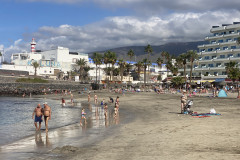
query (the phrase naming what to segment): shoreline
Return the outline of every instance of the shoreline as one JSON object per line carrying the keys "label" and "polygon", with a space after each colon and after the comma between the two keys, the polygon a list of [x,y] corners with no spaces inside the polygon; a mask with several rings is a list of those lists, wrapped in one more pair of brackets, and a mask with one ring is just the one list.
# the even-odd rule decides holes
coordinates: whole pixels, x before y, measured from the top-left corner
{"label": "shoreline", "polygon": [[[64,145],[72,146],[76,146],[76,142],[82,140],[81,143],[83,142],[84,137],[88,139],[82,145],[78,145],[79,148],[83,145],[90,145],[99,141],[103,138],[100,137],[106,137],[106,135],[101,135],[109,130],[112,132],[120,125],[127,122],[123,121],[117,125],[111,124],[106,128],[102,123],[100,127],[93,125],[97,122],[87,122],[91,125],[89,127],[87,123],[86,128],[81,127],[78,122],[57,128],[49,128],[48,137],[44,129],[40,131],[35,132],[35,134],[24,137],[19,140],[3,145],[1,145],[0,152],[1,157],[4,157],[4,159],[16,159],[14,158],[22,159],[34,157],[41,153],[45,156],[54,154],[56,156],[60,155],[56,150],[56,148],[66,146]],[[76,98],[76,101],[86,105],[87,103],[86,96],[78,95],[81,97]],[[55,100],[61,99],[61,95],[53,95],[51,96],[47,95],[48,99]],[[31,98],[43,99],[43,101],[46,97],[46,95],[38,95]],[[54,141],[51,148],[49,150],[49,146],[46,145],[47,141],[49,142]],[[36,135],[39,140],[39,136],[42,137],[40,143],[41,144],[37,144],[36,139]],[[93,112],[87,117],[87,121],[89,121],[88,117],[92,117],[95,112]],[[109,112],[113,107],[111,105]],[[99,110],[102,106],[98,106]],[[37,146],[40,150],[36,150]],[[63,133],[63,131],[64,135],[58,135]],[[55,153],[51,152],[53,149]],[[120,111],[123,113],[124,115],[124,111]],[[97,121],[93,119],[92,121]],[[89,139],[92,139],[90,142]],[[14,151],[17,150],[17,153]],[[100,122],[102,121],[100,118]],[[25,155],[23,156],[23,152]],[[19,158],[22,156],[23,158]],[[80,113],[80,108],[79,111]]]}
{"label": "shoreline", "polygon": [[[240,159],[240,141],[238,137],[240,130],[238,126],[238,120],[240,120],[238,108],[240,101],[235,98],[236,94],[232,94],[227,98],[213,98],[206,95],[191,97],[194,103],[192,109],[200,113],[208,113],[212,107],[222,116],[215,116],[204,118],[194,118],[189,115],[185,115],[179,114],[180,110],[180,94],[157,94],[153,92],[126,93],[125,96],[107,91],[96,92],[100,100],[103,98],[120,96],[120,113],[123,109],[135,118],[128,123],[123,123],[104,132],[101,137],[94,140],[87,144],[77,140],[75,144],[66,144],[53,147],[46,153],[41,154],[37,153],[29,153],[31,159],[41,159],[41,156],[50,160],[63,159],[69,159],[73,160],[82,159],[166,159],[196,159],[200,158],[207,159]],[[87,97],[87,92],[83,95],[76,95],[76,97],[74,92],[75,99],[81,101],[86,101]],[[73,132],[73,128],[68,131]]]}

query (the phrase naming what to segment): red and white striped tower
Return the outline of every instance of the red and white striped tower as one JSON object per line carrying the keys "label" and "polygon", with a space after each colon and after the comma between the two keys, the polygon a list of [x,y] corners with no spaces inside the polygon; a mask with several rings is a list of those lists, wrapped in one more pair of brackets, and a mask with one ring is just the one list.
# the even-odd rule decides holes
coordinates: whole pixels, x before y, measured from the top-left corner
{"label": "red and white striped tower", "polygon": [[36,43],[34,38],[32,38],[31,47],[31,53],[35,53],[36,51],[35,47]]}

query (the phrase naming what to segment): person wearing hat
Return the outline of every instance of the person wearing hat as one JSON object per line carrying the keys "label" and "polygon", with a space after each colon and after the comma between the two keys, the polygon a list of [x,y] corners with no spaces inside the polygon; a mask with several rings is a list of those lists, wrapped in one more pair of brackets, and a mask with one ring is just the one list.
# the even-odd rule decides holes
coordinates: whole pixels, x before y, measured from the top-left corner
{"label": "person wearing hat", "polygon": [[52,119],[51,118],[51,109],[47,104],[47,102],[45,102],[43,103],[44,107],[43,111],[44,115],[44,119],[45,123],[46,133],[48,130],[48,120]]}
{"label": "person wearing hat", "polygon": [[187,101],[187,97],[186,90],[183,90],[183,95],[181,97],[181,113],[185,112],[184,111],[184,106],[185,106]]}

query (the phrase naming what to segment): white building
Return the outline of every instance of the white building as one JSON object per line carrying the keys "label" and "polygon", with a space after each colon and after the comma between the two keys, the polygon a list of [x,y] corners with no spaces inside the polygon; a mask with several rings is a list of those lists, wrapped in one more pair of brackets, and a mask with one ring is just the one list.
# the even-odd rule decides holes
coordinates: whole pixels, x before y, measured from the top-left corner
{"label": "white building", "polygon": [[55,75],[55,77],[57,73],[62,72],[65,74],[70,71],[73,70],[76,65],[76,61],[81,58],[82,59],[86,59],[84,60],[88,61],[88,56],[89,55],[76,52],[70,52],[68,48],[60,47],[58,47],[54,49],[46,51],[35,51],[33,47],[35,46],[32,46],[32,52],[28,53],[18,53],[12,54],[11,59],[11,65],[3,64],[2,65],[1,69],[11,70],[28,71],[30,75],[34,75],[35,70],[33,66],[32,67],[32,63],[36,61],[39,65],[39,67],[37,70],[37,75],[50,75],[48,76]]}
{"label": "white building", "polygon": [[[56,77],[59,72],[66,74],[76,68],[76,63],[80,58],[86,60],[88,66],[93,69],[89,71],[90,78],[94,81],[96,80],[96,66],[91,58],[88,57],[88,54],[84,54],[76,52],[70,52],[68,48],[60,47],[51,50],[45,51],[41,51],[35,50],[36,43],[33,38],[31,44],[31,53],[18,53],[12,54],[11,59],[11,64],[2,64],[0,69],[8,70],[25,71],[29,72],[29,75],[34,75],[35,71],[33,66],[33,62],[36,62],[40,65],[37,69],[37,75],[42,76],[54,76]],[[159,74],[163,77],[161,78],[164,79],[167,77],[167,70],[164,63],[160,69],[156,63],[152,63],[150,67],[150,78],[147,82],[152,83],[157,82],[157,78]],[[97,78],[99,81],[104,83],[105,79],[111,80],[105,74],[104,69],[107,65],[103,64],[99,66],[98,65]],[[133,77],[125,76],[124,75],[123,80],[124,83],[130,82],[128,81],[133,82]],[[116,75],[112,81],[121,81],[121,77]],[[143,72],[140,73],[140,78],[143,83]],[[115,63],[113,68],[118,68],[117,62]],[[134,66],[135,62],[127,62],[133,64]],[[148,72],[148,67],[147,70]]]}
{"label": "white building", "polygon": [[[227,76],[225,67],[227,63],[231,62],[229,61],[234,61],[240,64],[240,47],[238,43],[237,44],[237,40],[240,36],[240,22],[235,22],[232,24],[224,24],[221,26],[212,26],[212,28],[210,31],[212,35],[205,38],[205,39],[208,43],[209,44],[200,45],[198,46],[199,50],[198,54],[199,56],[199,60],[194,61],[193,76],[200,77],[204,80],[215,81],[223,80],[228,77]],[[186,70],[188,74],[189,75],[190,70],[189,68]]]}

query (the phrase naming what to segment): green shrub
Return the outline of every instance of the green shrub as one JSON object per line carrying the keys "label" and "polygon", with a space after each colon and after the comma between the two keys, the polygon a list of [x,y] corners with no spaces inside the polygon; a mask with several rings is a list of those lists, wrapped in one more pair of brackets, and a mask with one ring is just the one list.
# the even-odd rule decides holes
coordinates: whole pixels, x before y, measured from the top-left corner
{"label": "green shrub", "polygon": [[46,80],[39,78],[33,78],[35,79],[27,78],[19,78],[15,81],[17,82],[26,83],[48,83],[48,80]]}

